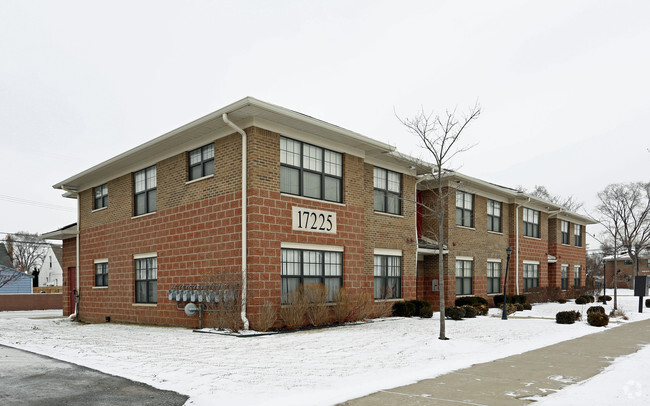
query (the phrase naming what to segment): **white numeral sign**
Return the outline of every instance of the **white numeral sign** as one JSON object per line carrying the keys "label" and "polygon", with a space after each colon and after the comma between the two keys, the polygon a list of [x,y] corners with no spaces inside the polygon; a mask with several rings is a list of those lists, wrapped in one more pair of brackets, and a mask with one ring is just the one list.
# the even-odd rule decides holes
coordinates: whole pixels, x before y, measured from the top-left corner
{"label": "white numeral sign", "polygon": [[303,208],[294,206],[292,209],[292,229],[295,230],[336,234],[337,230],[336,213],[327,211]]}

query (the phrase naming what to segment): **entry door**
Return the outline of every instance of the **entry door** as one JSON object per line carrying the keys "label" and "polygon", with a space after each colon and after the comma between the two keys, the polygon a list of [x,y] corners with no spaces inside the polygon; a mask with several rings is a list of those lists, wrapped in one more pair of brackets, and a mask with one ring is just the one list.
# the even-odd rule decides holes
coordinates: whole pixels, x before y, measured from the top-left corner
{"label": "entry door", "polygon": [[76,267],[68,267],[68,281],[69,303],[69,311],[72,315],[75,311],[75,296],[74,291],[76,288]]}

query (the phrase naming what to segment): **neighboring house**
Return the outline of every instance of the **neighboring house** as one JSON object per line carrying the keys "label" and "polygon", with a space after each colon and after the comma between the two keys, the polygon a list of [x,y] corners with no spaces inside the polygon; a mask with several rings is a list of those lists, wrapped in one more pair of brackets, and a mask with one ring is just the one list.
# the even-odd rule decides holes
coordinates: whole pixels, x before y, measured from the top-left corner
{"label": "neighboring house", "polygon": [[0,287],[0,294],[32,294],[32,284],[33,276],[26,274],[0,264],[0,280],[4,281],[10,278],[12,280]]}
{"label": "neighboring house", "polygon": [[61,266],[62,250],[62,246],[50,245],[46,254],[44,257],[43,263],[38,274],[38,286],[62,286],[63,280],[63,271]]}
{"label": "neighboring house", "polygon": [[[622,288],[632,288],[634,279],[637,274],[637,270],[634,266],[634,262],[626,252],[621,252],[616,259],[617,278],[616,283],[617,287]],[[614,256],[612,255],[603,258],[605,265],[605,276],[606,288],[614,288]],[[646,250],[647,251],[640,251],[638,267],[638,276],[646,276],[650,277],[650,251]]]}
{"label": "neighboring house", "polygon": [[13,268],[13,264],[6,247],[4,243],[0,243],[0,266],[4,266],[9,268]]}
{"label": "neighboring house", "polygon": [[[198,285],[211,275],[236,275],[246,292],[243,310],[253,329],[266,302],[279,309],[293,291],[307,283],[323,283],[332,290],[343,287],[350,291],[373,293],[376,301],[424,298],[438,308],[438,254],[434,221],[416,209],[415,200],[430,204],[434,185],[422,177],[431,173],[433,167],[394,151],[394,147],[311,117],[252,98],[245,98],[54,185],[69,197],[78,199],[79,222],[42,236],[63,241],[64,313],[74,312],[72,290],[80,290],[79,317],[88,322],[115,321],[190,326],[194,325],[168,296],[168,290],[177,285]],[[507,293],[522,293],[535,286],[562,286],[567,288],[584,283],[585,257],[585,226],[592,221],[539,198],[450,171],[443,180],[448,195],[445,227],[448,238],[444,254],[446,301],[450,305],[457,295],[493,295],[502,289],[507,247],[513,246]]]}

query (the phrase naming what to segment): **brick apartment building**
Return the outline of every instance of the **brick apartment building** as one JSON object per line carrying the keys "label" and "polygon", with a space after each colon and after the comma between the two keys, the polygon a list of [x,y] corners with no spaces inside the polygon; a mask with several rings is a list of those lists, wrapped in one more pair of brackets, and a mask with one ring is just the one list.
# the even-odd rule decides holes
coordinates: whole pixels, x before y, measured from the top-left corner
{"label": "brick apartment building", "polygon": [[[433,168],[395,151],[394,147],[314,118],[252,98],[245,98],[54,185],[78,201],[78,222],[43,236],[63,240],[64,313],[74,313],[74,289],[80,293],[78,316],[88,322],[112,321],[187,326],[196,326],[196,320],[187,318],[167,291],[178,285],[198,285],[210,275],[235,274],[243,287],[242,317],[254,328],[265,301],[279,308],[300,284],[318,282],[333,290],[342,286],[351,291],[373,292],[376,300],[426,299],[437,307],[438,250],[434,245],[433,221],[416,210],[416,200],[429,205],[433,196],[427,176]],[[507,293],[523,292],[533,286],[559,286],[566,288],[585,283],[585,227],[591,220],[538,198],[451,171],[445,177],[446,204],[445,297],[450,304],[459,295],[491,296],[502,291],[507,246],[513,247]]]}
{"label": "brick apartment building", "polygon": [[[634,265],[634,262],[627,253],[620,253],[616,259],[616,268],[615,267],[613,255],[603,258],[605,265],[605,278],[606,288],[614,288],[614,269],[618,270],[617,274],[616,287],[621,288],[632,289],[634,285],[634,278],[637,274],[637,270]],[[638,263],[638,276],[650,276],[650,252],[646,250],[647,251],[640,251]]]}

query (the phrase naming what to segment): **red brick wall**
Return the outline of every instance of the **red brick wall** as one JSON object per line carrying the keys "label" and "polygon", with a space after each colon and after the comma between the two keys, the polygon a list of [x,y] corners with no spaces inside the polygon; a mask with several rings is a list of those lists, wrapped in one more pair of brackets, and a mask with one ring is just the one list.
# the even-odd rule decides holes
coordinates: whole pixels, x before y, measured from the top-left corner
{"label": "red brick wall", "polygon": [[2,294],[0,297],[0,311],[40,310],[53,309],[62,309],[62,294]]}
{"label": "red brick wall", "polygon": [[[167,296],[167,290],[177,284],[198,284],[213,274],[241,274],[241,197],[240,192],[241,140],[238,134],[215,141],[215,176],[187,184],[186,153],[181,154],[157,163],[158,210],[152,214],[132,218],[133,184],[132,175],[123,176],[109,182],[108,208],[92,212],[91,189],[81,192],[80,318],[85,321],[102,323],[108,315],[112,321],[196,327],[197,318],[187,318]],[[364,163],[363,159],[344,154],[343,204],[338,204],[280,194],[279,134],[255,127],[246,128],[248,139],[248,316],[254,329],[262,306],[268,300],[279,310],[281,297],[280,254],[281,242],[344,246],[343,283],[347,289],[373,291],[373,248],[393,248],[403,250],[403,297],[415,299],[415,221],[412,204],[403,202],[403,216],[391,216],[373,213],[372,166]],[[146,306],[135,304],[134,255],[156,251],[158,260],[158,304]],[[333,235],[291,230],[291,206],[297,206],[335,212],[337,217],[337,233]],[[108,288],[94,287],[94,260],[108,257]],[[406,199],[414,200],[413,177],[403,176],[403,194]],[[63,261],[69,267],[73,260]]]}

